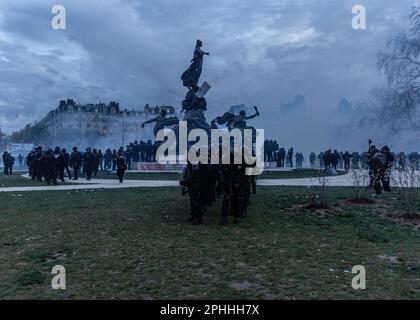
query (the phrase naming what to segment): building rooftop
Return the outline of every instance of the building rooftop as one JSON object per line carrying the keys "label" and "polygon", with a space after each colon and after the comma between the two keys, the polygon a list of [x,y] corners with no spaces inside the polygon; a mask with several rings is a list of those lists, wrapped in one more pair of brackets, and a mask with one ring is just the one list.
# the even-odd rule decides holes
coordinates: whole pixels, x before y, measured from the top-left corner
{"label": "building rooftop", "polygon": [[71,99],[61,100],[57,108],[49,112],[45,118],[41,121],[49,119],[54,117],[61,113],[72,112],[79,112],[96,113],[114,115],[141,116],[146,116],[152,114],[158,114],[163,109],[167,110],[169,114],[174,114],[176,109],[172,106],[167,106],[165,105],[152,107],[148,103],[144,107],[142,111],[133,109],[130,110],[121,108],[119,102],[111,101],[108,105],[100,101],[99,103],[95,104],[90,103],[88,104],[80,104]]}

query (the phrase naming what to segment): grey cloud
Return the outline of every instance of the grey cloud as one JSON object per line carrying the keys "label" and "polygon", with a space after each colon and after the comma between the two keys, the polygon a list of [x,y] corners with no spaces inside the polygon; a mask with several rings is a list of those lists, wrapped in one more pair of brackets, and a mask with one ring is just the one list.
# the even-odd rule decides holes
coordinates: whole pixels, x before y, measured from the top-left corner
{"label": "grey cloud", "polygon": [[[0,125],[10,132],[32,120],[39,119],[61,99],[70,98],[83,102],[117,100],[128,108],[140,108],[146,103],[179,105],[185,93],[179,78],[191,59],[195,40],[199,38],[203,40],[205,49],[212,52],[206,59],[202,78],[214,85],[208,96],[210,118],[223,112],[232,104],[260,105],[263,117],[255,123],[267,129],[267,134],[287,140],[284,132],[279,132],[276,116],[281,103],[291,101],[297,93],[305,96],[309,112],[308,118],[323,122],[323,115],[335,107],[343,96],[353,100],[367,97],[370,89],[383,80],[375,69],[376,53],[384,48],[386,40],[407,26],[409,9],[416,1],[369,0],[365,2],[368,18],[368,31],[354,31],[351,27],[351,8],[355,1],[271,0],[206,0],[155,0],[151,1],[117,0],[61,0],[67,11],[67,31],[53,31],[50,26],[52,1],[29,0],[18,3],[12,0],[3,0],[0,5],[0,87],[1,93]],[[312,126],[305,125],[306,130],[315,130]],[[296,136],[292,125],[289,132]]]}

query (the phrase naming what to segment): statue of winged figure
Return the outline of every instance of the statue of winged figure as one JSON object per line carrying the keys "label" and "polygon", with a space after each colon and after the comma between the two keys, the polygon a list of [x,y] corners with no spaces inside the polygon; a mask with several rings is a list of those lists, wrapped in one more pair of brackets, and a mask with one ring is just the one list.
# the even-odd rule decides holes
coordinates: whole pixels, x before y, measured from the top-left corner
{"label": "statue of winged figure", "polygon": [[194,52],[194,56],[188,69],[182,74],[181,78],[184,86],[190,89],[198,89],[198,83],[201,75],[203,63],[203,56],[211,54],[208,52],[204,52],[201,48],[203,44],[201,40],[197,40]]}

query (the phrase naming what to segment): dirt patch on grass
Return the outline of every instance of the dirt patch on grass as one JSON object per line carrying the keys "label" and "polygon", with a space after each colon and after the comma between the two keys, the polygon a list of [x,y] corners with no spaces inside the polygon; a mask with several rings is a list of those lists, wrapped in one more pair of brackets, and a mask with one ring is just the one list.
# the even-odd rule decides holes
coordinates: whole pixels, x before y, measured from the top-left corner
{"label": "dirt patch on grass", "polygon": [[327,210],[334,209],[330,206],[325,204],[317,203],[312,203],[301,206],[303,207],[301,209],[314,211],[319,210]]}
{"label": "dirt patch on grass", "polygon": [[397,214],[393,213],[389,213],[391,214],[386,214],[386,217],[400,224],[406,224],[415,225],[420,227],[420,214],[404,213],[399,213]]}
{"label": "dirt patch on grass", "polygon": [[401,258],[395,255],[391,255],[383,254],[385,255],[380,255],[377,257],[381,260],[387,261],[393,264],[399,264],[403,262],[404,260]]}
{"label": "dirt patch on grass", "polygon": [[336,206],[332,206],[323,204],[313,203],[308,203],[310,204],[296,205],[292,207],[299,213],[311,213],[320,216],[336,215],[342,213],[342,209],[340,207]]}
{"label": "dirt patch on grass", "polygon": [[246,290],[253,286],[253,284],[247,281],[242,281],[244,282],[235,282],[230,285],[233,289],[240,291],[242,290]]}
{"label": "dirt patch on grass", "polygon": [[351,198],[346,200],[343,202],[350,204],[370,205],[376,204],[377,202],[371,199],[367,198]]}

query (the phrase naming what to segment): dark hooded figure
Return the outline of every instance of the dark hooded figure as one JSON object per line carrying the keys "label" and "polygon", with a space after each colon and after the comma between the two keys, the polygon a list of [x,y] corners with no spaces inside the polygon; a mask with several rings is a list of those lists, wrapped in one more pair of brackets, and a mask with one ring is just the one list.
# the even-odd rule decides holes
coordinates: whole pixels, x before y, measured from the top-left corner
{"label": "dark hooded figure", "polygon": [[105,152],[104,155],[104,167],[106,171],[110,170],[112,167],[112,153],[111,149],[108,148]]}
{"label": "dark hooded figure", "polygon": [[55,174],[55,176],[63,182],[64,182],[64,178],[65,162],[64,154],[61,151],[60,147],[57,146],[54,151],[53,155],[55,159],[56,176]]}
{"label": "dark hooded figure", "polygon": [[352,157],[348,151],[345,151],[345,152],[342,157],[344,164],[344,170],[347,171],[350,169],[350,165],[351,157]]}
{"label": "dark hooded figure", "polygon": [[313,152],[311,152],[309,156],[309,159],[311,168],[315,168],[316,160],[316,154]]}
{"label": "dark hooded figure", "polygon": [[[126,161],[126,165],[128,170],[131,170],[132,158],[133,152],[132,147],[128,146],[125,152],[124,151]],[[117,169],[118,171],[118,167],[117,165]],[[118,156],[119,158],[119,155]]]}
{"label": "dark hooded figure", "polygon": [[67,174],[69,179],[70,179],[71,181],[72,177],[71,173],[69,169],[70,161],[70,156],[66,149],[64,147],[61,151],[64,157],[64,167],[65,171]]}
{"label": "dark hooded figure", "polygon": [[22,167],[23,165],[24,158],[22,154],[19,154],[18,157],[19,167]]}
{"label": "dark hooded figure", "polygon": [[36,178],[36,150],[34,149],[27,155],[26,160],[26,165],[28,166],[29,174],[32,180],[35,180]]}
{"label": "dark hooded figure", "polygon": [[135,140],[132,146],[132,162],[138,163],[139,161],[140,163],[140,145],[139,145],[137,140]]}
{"label": "dark hooded figure", "polygon": [[74,173],[74,177],[73,180],[78,180],[79,175],[82,163],[82,156],[81,152],[79,152],[77,147],[73,147],[72,152],[70,156],[70,167],[73,168]]}
{"label": "dark hooded figure", "polygon": [[83,156],[83,166],[86,174],[86,178],[88,181],[91,180],[92,176],[93,172],[94,173],[96,165],[96,158],[94,154],[91,149],[91,148],[87,147],[85,152]]}
{"label": "dark hooded figure", "polygon": [[8,162],[9,175],[12,175],[13,171],[13,167],[15,163],[15,157],[13,157],[13,155],[9,153]]}
{"label": "dark hooded figure", "polygon": [[291,168],[293,168],[293,156],[294,152],[293,148],[291,148],[288,150],[287,157]]}
{"label": "dark hooded figure", "polygon": [[286,152],[284,148],[280,148],[277,154],[277,166],[283,168],[285,166],[285,162]]}
{"label": "dark hooded figure", "polygon": [[112,171],[115,171],[116,170],[116,166],[117,152],[115,149],[113,149],[111,157],[112,163]]}
{"label": "dark hooded figure", "polygon": [[97,150],[98,149],[93,149],[93,153],[95,161],[94,169],[93,173],[95,178],[96,176],[97,178],[97,174],[99,169],[100,156]]}
{"label": "dark hooded figure", "polygon": [[391,192],[390,183],[390,170],[395,159],[393,154],[390,151],[389,147],[385,146],[379,151],[373,144],[369,149],[367,156],[369,167],[370,183],[375,189],[376,194],[382,194],[382,189],[386,192]]}
{"label": "dark hooded figure", "polygon": [[5,150],[2,156],[3,163],[4,169],[4,174],[7,175],[9,174],[9,168],[8,170],[9,162],[9,153],[6,151]]}
{"label": "dark hooded figure", "polygon": [[146,162],[152,162],[153,146],[152,141],[150,140],[148,140],[145,146]]}
{"label": "dark hooded figure", "polygon": [[42,146],[38,146],[36,149],[35,158],[35,165],[36,177],[37,181],[41,182],[42,180],[43,174],[42,159],[44,155],[43,148]]}
{"label": "dark hooded figure", "polygon": [[122,182],[123,184],[125,172],[127,169],[125,156],[124,158],[124,153],[121,149],[120,151],[118,151],[116,162],[117,172],[117,176],[121,184]]}
{"label": "dark hooded figure", "polygon": [[98,154],[99,160],[98,158],[99,164],[99,170],[102,172],[104,169],[103,164],[103,160],[104,156],[102,150],[100,149],[98,150]]}
{"label": "dark hooded figure", "polygon": [[47,183],[47,185],[51,185],[51,181],[54,185],[57,185],[57,178],[56,159],[54,153],[52,149],[48,149],[43,157],[42,156],[41,163],[44,178]]}

